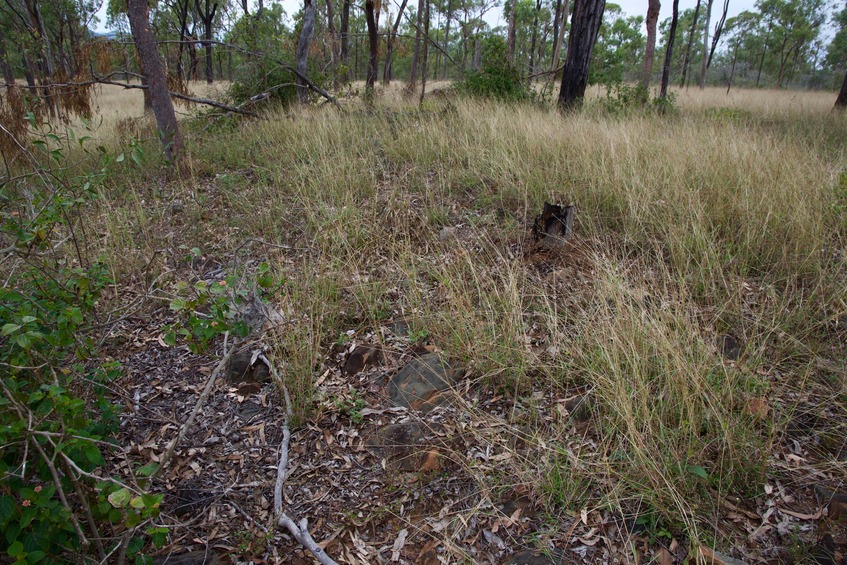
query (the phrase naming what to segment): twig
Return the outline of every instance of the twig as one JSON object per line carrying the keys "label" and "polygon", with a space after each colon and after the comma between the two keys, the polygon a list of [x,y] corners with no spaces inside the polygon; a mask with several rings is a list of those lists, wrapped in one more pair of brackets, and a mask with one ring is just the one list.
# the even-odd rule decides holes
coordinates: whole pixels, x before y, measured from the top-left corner
{"label": "twig", "polygon": [[288,450],[291,435],[289,425],[292,408],[290,397],[284,382],[276,371],[275,367],[263,353],[257,357],[267,365],[274,379],[282,389],[286,406],[283,427],[283,438],[280,448],[280,458],[277,470],[277,478],[274,493],[274,513],[278,520],[279,525],[285,527],[288,531],[300,544],[311,552],[315,559],[323,565],[338,565],[313,539],[308,530],[308,522],[306,518],[301,519],[298,525],[282,510],[283,500],[282,495],[288,462]]}
{"label": "twig", "polygon": [[222,358],[211,374],[187,421],[183,425],[180,429],[177,435],[172,441],[164,455],[160,460],[157,468],[150,476],[151,481],[164,469],[172,456],[177,445],[181,442],[188,430],[192,425],[197,414],[198,414],[210,392],[215,381],[226,365],[236,348],[234,345],[229,351],[225,351]]}

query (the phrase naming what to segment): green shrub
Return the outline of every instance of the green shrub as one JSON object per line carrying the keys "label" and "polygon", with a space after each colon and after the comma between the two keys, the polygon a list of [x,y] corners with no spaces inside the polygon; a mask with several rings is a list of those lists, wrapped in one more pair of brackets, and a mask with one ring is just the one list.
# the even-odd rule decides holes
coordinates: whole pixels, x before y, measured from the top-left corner
{"label": "green shrub", "polygon": [[[0,185],[0,239],[6,269],[0,295],[0,375],[0,524],[0,552],[17,564],[66,561],[74,554],[86,555],[96,549],[88,544],[94,538],[100,558],[109,551],[101,540],[122,529],[140,526],[158,515],[160,497],[125,488],[119,479],[110,479],[103,452],[118,429],[116,410],[109,400],[104,385],[121,373],[119,363],[97,360],[95,312],[103,290],[113,282],[107,264],[88,260],[85,239],[74,220],[95,197],[112,164],[124,160],[123,154],[113,159],[102,146],[95,152],[87,151],[87,137],[77,138],[72,130],[65,139],[42,127],[30,113],[30,126],[40,134],[32,144],[36,150],[29,155],[34,171]],[[90,173],[77,175],[61,147],[72,143],[98,163]],[[130,556],[136,556],[146,543],[139,535],[130,543]],[[164,531],[147,531],[158,542],[164,542]],[[141,160],[136,146],[131,159]]]}
{"label": "green shrub", "polygon": [[491,36],[484,39],[483,54],[483,63],[479,70],[468,71],[457,85],[457,89],[461,92],[475,97],[495,99],[507,101],[518,101],[531,99],[531,91],[526,81],[521,77],[520,72],[508,59],[506,42],[503,38],[496,36]]}

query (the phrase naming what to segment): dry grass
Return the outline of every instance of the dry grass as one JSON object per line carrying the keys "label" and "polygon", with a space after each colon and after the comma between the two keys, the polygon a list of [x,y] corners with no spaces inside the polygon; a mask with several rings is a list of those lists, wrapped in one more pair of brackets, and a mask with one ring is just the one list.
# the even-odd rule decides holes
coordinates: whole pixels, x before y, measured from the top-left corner
{"label": "dry grass", "polygon": [[[844,143],[847,121],[830,113],[831,93],[681,91],[678,112],[667,117],[639,112],[606,115],[596,89],[583,114],[563,116],[553,109],[455,100],[409,106],[395,86],[382,95],[375,113],[351,104],[344,114],[329,107],[270,113],[263,120],[189,136],[193,179],[153,189],[150,174],[130,171],[116,183],[103,209],[104,249],[118,273],[129,277],[158,249],[182,244],[224,259],[247,238],[256,237],[302,250],[294,255],[276,254],[275,273],[288,281],[278,298],[296,327],[279,349],[296,361],[305,399],[313,376],[310,371],[348,319],[367,329],[392,316],[408,317],[438,345],[473,368],[473,378],[504,388],[520,404],[538,391],[552,395],[583,394],[592,400],[592,435],[599,447],[588,460],[549,446],[572,433],[569,419],[521,431],[548,448],[542,458],[514,457],[515,465],[486,480],[525,485],[555,513],[604,506],[647,509],[656,528],[666,528],[694,543],[733,535],[716,524],[721,499],[734,494],[753,500],[776,470],[770,463],[798,398],[820,392],[842,402],[847,398],[843,335],[831,323],[845,315],[845,244],[847,240]],[[578,204],[576,243],[560,253],[533,252],[526,230],[545,200]],[[134,94],[104,90],[99,102],[112,122],[121,118]],[[740,361],[727,362],[714,344],[721,334],[733,334],[746,348]],[[846,467],[825,454],[810,463],[847,479]],[[838,368],[827,382],[814,372],[821,360]],[[440,228],[458,225],[458,237],[439,241]],[[182,217],[167,212],[174,198],[186,205]],[[769,405],[767,415],[749,407]]]}

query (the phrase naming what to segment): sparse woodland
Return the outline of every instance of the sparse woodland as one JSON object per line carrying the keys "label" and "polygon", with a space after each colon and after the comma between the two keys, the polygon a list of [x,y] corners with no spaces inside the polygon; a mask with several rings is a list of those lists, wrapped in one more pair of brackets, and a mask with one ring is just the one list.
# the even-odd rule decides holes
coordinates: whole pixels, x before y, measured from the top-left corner
{"label": "sparse woodland", "polygon": [[292,14],[271,0],[0,0],[0,459],[0,563],[422,563],[720,563],[847,563],[847,31],[847,8],[817,0],[757,0],[747,11],[711,0],[674,0],[671,8],[649,0],[637,14],[602,0],[421,0],[414,2],[307,0]]}

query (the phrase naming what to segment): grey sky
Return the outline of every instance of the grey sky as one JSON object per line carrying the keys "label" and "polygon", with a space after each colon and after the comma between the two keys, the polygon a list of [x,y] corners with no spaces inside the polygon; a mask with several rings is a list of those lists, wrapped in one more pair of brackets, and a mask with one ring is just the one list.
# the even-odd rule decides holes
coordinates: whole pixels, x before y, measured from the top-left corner
{"label": "grey sky", "polygon": [[[647,0],[606,0],[618,3],[626,15],[646,15],[647,7]],[[753,10],[755,6],[755,0],[730,0],[729,6],[728,17],[732,17],[745,10]],[[506,25],[506,22],[502,15],[502,7],[498,7],[491,10],[486,16],[486,20],[491,26]],[[302,7],[302,0],[282,0],[281,2],[285,11],[290,17]],[[670,17],[672,10],[672,0],[662,0],[659,22]],[[98,15],[101,20],[97,27],[98,32],[105,30],[105,2]],[[697,0],[680,0],[679,12],[695,6]],[[722,10],[722,0],[714,0],[713,13]],[[256,0],[250,0],[250,4],[255,4]],[[274,0],[266,0],[267,4]]]}

